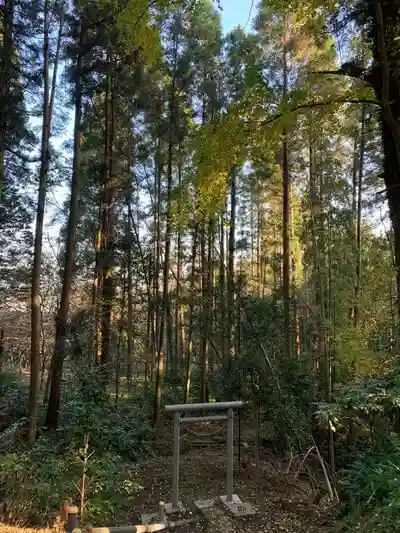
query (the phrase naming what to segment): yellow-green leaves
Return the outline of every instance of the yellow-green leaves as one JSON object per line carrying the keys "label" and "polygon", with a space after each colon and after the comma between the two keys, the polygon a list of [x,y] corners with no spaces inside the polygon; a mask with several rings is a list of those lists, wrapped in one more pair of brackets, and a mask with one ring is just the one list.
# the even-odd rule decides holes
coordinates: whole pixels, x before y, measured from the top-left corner
{"label": "yellow-green leaves", "polygon": [[140,51],[140,56],[141,60],[150,65],[154,63],[161,53],[160,30],[160,24],[158,20],[159,9],[163,8],[164,0],[158,0],[151,2],[148,0],[130,0],[122,2],[121,0],[98,0],[96,3],[91,0],[82,0],[82,5],[95,4],[97,9],[110,15],[104,22],[117,32],[119,44],[129,53],[136,51]]}
{"label": "yellow-green leaves", "polygon": [[223,204],[226,194],[228,177],[232,167],[242,165],[246,159],[247,149],[246,137],[243,119],[237,113],[237,109],[233,109],[211,124],[207,124],[200,127],[195,140],[196,145],[193,163],[196,169],[196,177],[195,182],[199,200],[199,208],[208,212],[218,210]]}
{"label": "yellow-green leaves", "polygon": [[140,50],[140,55],[142,60],[149,64],[153,64],[161,52],[160,37],[159,27],[154,22],[152,13],[151,13],[148,0],[129,0],[125,8],[118,12],[116,19],[117,26],[121,33],[121,37],[126,47]]}

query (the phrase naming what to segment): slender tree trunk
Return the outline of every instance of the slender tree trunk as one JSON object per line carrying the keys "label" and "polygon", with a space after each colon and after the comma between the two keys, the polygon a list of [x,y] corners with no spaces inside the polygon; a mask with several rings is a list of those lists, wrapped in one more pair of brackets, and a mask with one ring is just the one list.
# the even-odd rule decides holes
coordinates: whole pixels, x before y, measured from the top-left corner
{"label": "slender tree trunk", "polygon": [[43,100],[43,115],[40,168],[39,173],[39,184],[37,208],[32,279],[31,302],[31,363],[29,408],[28,412],[29,424],[29,443],[34,444],[36,437],[37,418],[38,408],[38,398],[40,379],[40,343],[41,303],[40,286],[42,254],[43,227],[49,163],[49,154],[51,130],[51,125],[57,78],[57,70],[61,44],[62,32],[62,15],[60,15],[60,26],[58,35],[57,50],[54,63],[52,83],[50,88],[50,76],[49,72],[50,54],[49,40],[50,24],[50,0],[45,0],[44,9],[43,54],[44,61],[43,72],[44,95]]}
{"label": "slender tree trunk", "polygon": [[[113,154],[116,135],[116,81],[113,73],[108,73],[110,102],[106,104],[106,111],[105,116],[106,126],[105,130],[106,134],[104,158],[105,163],[104,167],[105,195],[103,218],[103,238],[102,249],[103,253],[102,264],[102,302],[101,325],[101,360],[104,370],[104,377],[108,382],[110,375],[111,353],[111,333],[114,297],[114,280],[113,265],[115,222],[115,215],[113,206],[114,198],[114,165]],[[112,63],[112,54],[108,53],[108,61]]]}
{"label": "slender tree trunk", "polygon": [[4,348],[4,328],[1,328],[0,331],[0,372],[2,372],[4,368],[4,357],[5,353]]}
{"label": "slender tree trunk", "polygon": [[[254,192],[251,196],[250,219],[250,234],[251,244],[250,242],[251,254],[250,260],[251,266],[251,280],[253,284],[255,280],[255,261],[254,252],[255,242],[257,242],[257,234],[255,233],[254,220],[255,217],[254,212]],[[254,238],[256,235],[256,239]]]}
{"label": "slender tree trunk", "polygon": [[227,311],[228,337],[229,341],[227,358],[226,362],[230,362],[232,356],[231,355],[235,349],[235,326],[236,320],[235,311],[235,283],[234,279],[235,259],[235,244],[236,222],[237,189],[237,179],[236,174],[237,170],[233,169],[231,173],[230,194],[230,222],[228,248],[227,296]]}
{"label": "slender tree trunk", "polygon": [[[354,137],[353,150],[352,180],[352,198],[351,221],[351,234],[355,251],[355,255],[357,254],[356,250],[357,242],[357,187],[358,177],[359,155],[359,131],[357,127]],[[357,306],[356,300],[354,299],[351,304],[349,311],[349,318],[350,322],[354,325],[355,321],[355,310]],[[355,287],[356,287],[357,282],[358,281],[354,280],[354,294],[356,291]],[[355,265],[355,272],[357,268]],[[356,277],[356,271],[355,274]]]}
{"label": "slender tree trunk", "polygon": [[193,333],[194,311],[195,287],[196,262],[198,233],[198,225],[197,223],[193,231],[191,258],[190,286],[189,299],[189,313],[188,334],[188,338],[186,362],[185,376],[184,399],[184,403],[188,403],[189,399],[191,378],[191,368],[193,357]]}
{"label": "slender tree trunk", "polygon": [[[317,276],[319,281],[321,322],[320,326],[321,351],[321,355],[323,359],[324,385],[324,394],[325,400],[329,405],[332,401],[332,358],[330,342],[331,316],[330,317],[329,258],[327,244],[327,232],[329,229],[329,203],[326,199],[324,174],[319,167],[319,187],[318,210],[319,216],[317,217],[318,223],[318,250],[315,255]],[[328,427],[328,439],[329,457],[332,475],[335,471],[334,436],[331,427]]]}
{"label": "slender tree trunk", "polygon": [[[171,89],[169,111],[168,159],[167,164],[167,201],[166,218],[165,241],[164,270],[163,268],[163,311],[160,324],[160,334],[159,338],[155,392],[153,419],[154,424],[159,421],[165,369],[164,332],[166,328],[166,337],[167,353],[172,354],[172,325],[169,289],[170,258],[171,244],[172,212],[172,196],[173,162],[174,151],[173,138],[173,127],[175,119],[175,89],[176,80],[174,75],[172,80]],[[174,53],[175,73],[176,67],[178,43],[175,37],[175,49]]]}
{"label": "slender tree trunk", "polygon": [[221,353],[224,361],[228,361],[229,355],[227,337],[228,330],[227,329],[226,293],[225,250],[225,211],[222,211],[220,218],[220,231],[219,254],[219,295],[220,317],[220,339]]}
{"label": "slender tree trunk", "polygon": [[318,251],[316,255],[316,260],[318,264],[317,269],[319,279],[320,295],[320,311],[322,319],[321,336],[323,340],[321,344],[321,348],[323,352],[324,362],[325,386],[325,394],[326,400],[329,404],[331,400],[331,359],[330,361],[329,338],[327,324],[329,316],[328,275],[327,253],[326,238],[326,233],[328,221],[328,215],[325,211],[329,204],[325,200],[325,182],[323,172],[319,168],[319,197],[318,202],[319,206],[318,227],[319,242]]}
{"label": "slender tree trunk", "polygon": [[[332,290],[332,277],[331,270],[332,258],[330,242],[331,238],[331,216],[327,209],[326,224],[327,245],[324,240],[325,265],[327,265],[326,286],[326,314],[327,318],[326,349],[326,381],[327,383],[326,398],[327,403],[332,403],[332,395],[334,380],[334,366],[332,363],[333,357],[334,331],[333,297]],[[331,427],[328,428],[328,437],[329,457],[332,477],[335,479],[335,459],[334,434]],[[324,203],[328,206],[328,201]],[[324,227],[323,234],[324,236]]]}
{"label": "slender tree trunk", "polygon": [[365,106],[362,104],[361,117],[361,132],[359,152],[358,172],[355,187],[355,198],[356,226],[355,236],[356,258],[355,281],[354,296],[355,304],[354,302],[353,321],[354,327],[357,328],[359,324],[359,319],[360,315],[359,304],[361,288],[361,263],[362,259],[361,242],[361,231],[362,209],[362,188],[364,165],[365,137]]}
{"label": "slender tree trunk", "polygon": [[209,270],[208,272],[209,263],[206,258],[206,223],[203,218],[201,229],[200,244],[200,258],[201,280],[202,309],[201,310],[201,333],[200,356],[200,400],[202,403],[207,402],[208,392],[207,384],[208,372],[209,340],[209,330],[208,326],[209,316],[209,300],[210,296],[209,291]]}
{"label": "slender tree trunk", "polygon": [[95,258],[94,275],[92,289],[92,306],[94,321],[94,329],[93,333],[94,339],[94,355],[96,364],[99,364],[101,360],[101,330],[100,326],[101,320],[101,301],[100,297],[102,290],[101,251],[102,249],[103,227],[102,222],[103,204],[102,200],[99,201],[98,212],[97,229],[95,237]]}
{"label": "slender tree trunk", "polygon": [[154,315],[153,323],[155,324],[153,337],[154,345],[152,372],[154,372],[157,366],[158,348],[160,336],[160,325],[161,321],[160,304],[160,281],[161,259],[161,191],[162,169],[161,142],[159,139],[155,160],[156,177],[155,184],[155,200],[154,207],[155,239],[154,262],[153,293],[153,299],[155,303],[154,308]]}
{"label": "slender tree trunk", "polygon": [[11,87],[13,66],[12,62],[13,58],[13,26],[14,0],[5,0],[2,10],[3,14],[2,19],[3,24],[2,27],[2,49],[0,84],[0,202],[2,201],[5,179],[5,162],[6,142],[8,133],[11,110],[8,102]]}
{"label": "slender tree trunk", "polygon": [[318,386],[321,388],[321,378],[320,374],[321,358],[321,345],[323,341],[320,337],[323,330],[323,318],[320,311],[321,307],[321,294],[320,279],[318,267],[318,256],[319,254],[317,236],[317,225],[318,201],[317,196],[316,173],[315,148],[314,133],[312,126],[313,115],[311,110],[309,113],[309,180],[310,202],[310,219],[312,271],[312,276],[314,288],[315,301],[319,311],[318,316],[318,336],[313,343],[314,366],[314,370],[319,380]]}
{"label": "slender tree trunk", "polygon": [[[312,110],[309,114],[309,137],[310,193],[311,229],[313,272],[315,279],[315,300],[318,307],[318,344],[316,360],[316,371],[319,372],[320,388],[327,403],[332,403],[332,375],[331,352],[329,345],[329,334],[326,323],[329,316],[329,292],[327,272],[327,265],[329,269],[329,255],[327,250],[325,234],[328,216],[325,212],[326,207],[324,186],[325,186],[323,175],[316,162],[314,134],[312,127]],[[333,431],[328,427],[328,442],[330,462],[333,474],[335,468]],[[319,172],[319,195],[317,191],[317,172]]]}
{"label": "slender tree trunk", "polygon": [[398,71],[397,66],[400,60],[400,53],[398,47],[393,45],[393,36],[397,35],[400,22],[400,15],[398,2],[394,1],[386,2],[379,0],[374,0],[369,7],[369,13],[372,18],[370,26],[370,37],[373,42],[374,69],[370,69],[371,74],[366,76],[364,80],[372,86],[381,105],[382,142],[384,157],[383,164],[384,170],[383,175],[385,183],[394,237],[395,265],[397,293],[397,310],[400,317],[400,90],[398,80]]}
{"label": "slender tree trunk", "polygon": [[[294,332],[294,348],[297,359],[300,357],[301,350],[300,337],[300,329],[298,308],[296,294],[293,289],[292,300],[293,326]],[[292,262],[292,285],[295,290],[296,289],[296,260],[293,255]]]}
{"label": "slender tree trunk", "polygon": [[205,379],[204,398],[207,403],[209,400],[208,375],[210,364],[210,343],[213,327],[213,303],[214,271],[213,267],[214,233],[214,224],[211,218],[208,225],[207,254],[207,307],[206,311],[207,329],[207,337],[206,356],[204,372],[205,372]]}
{"label": "slender tree trunk", "polygon": [[150,278],[149,280],[150,284],[147,296],[147,307],[148,305],[147,313],[146,332],[147,354],[146,359],[145,378],[146,384],[151,375],[153,366],[155,339],[155,307],[153,290],[155,273],[154,272],[154,254],[152,249],[148,259],[148,269]]}
{"label": "slender tree trunk", "polygon": [[[282,143],[282,169],[283,191],[283,233],[282,237],[283,247],[283,296],[284,316],[285,338],[285,348],[286,354],[289,358],[292,353],[291,316],[290,307],[291,309],[290,292],[290,199],[290,179],[288,161],[288,143],[286,130],[284,128]],[[286,100],[288,88],[288,67],[287,63],[288,49],[287,40],[288,42],[288,22],[285,14],[284,29],[283,69],[283,101]]]}
{"label": "slender tree trunk", "polygon": [[262,216],[261,203],[259,198],[257,204],[257,294],[258,298],[262,298],[263,288],[263,272],[262,261],[263,263],[262,254],[262,236],[263,232],[262,227],[263,226],[262,221]]}
{"label": "slender tree trunk", "polygon": [[[99,230],[96,243],[95,280],[92,302],[94,306],[96,347],[98,364],[105,364],[104,356],[108,357],[108,340],[103,340],[104,328],[107,332],[107,326],[103,298],[105,292],[104,285],[104,276],[107,275],[107,263],[109,259],[106,251],[108,246],[111,202],[110,198],[111,192],[111,185],[109,181],[110,175],[110,153],[111,149],[110,144],[111,139],[110,110],[110,98],[112,91],[112,82],[111,75],[108,71],[106,81],[106,86],[104,98],[104,148],[101,174],[102,184],[101,182],[99,214]],[[110,64],[110,52],[108,49],[107,54],[107,63]],[[103,367],[106,375],[107,370]]]}
{"label": "slender tree trunk", "polygon": [[60,303],[56,319],[55,345],[52,358],[51,367],[49,371],[51,376],[48,407],[46,418],[46,426],[53,429],[57,428],[61,391],[61,384],[63,365],[66,353],[66,345],[67,327],[72,287],[76,239],[76,229],[78,221],[78,207],[79,191],[81,144],[82,84],[81,79],[82,59],[80,51],[82,50],[84,37],[84,30],[81,25],[79,29],[77,62],[76,67],[74,105],[75,109],[74,126],[74,146],[70,205],[64,263],[64,271]]}
{"label": "slender tree trunk", "polygon": [[[115,400],[117,404],[120,392],[121,380],[121,347],[125,323],[125,314],[127,286],[127,269],[125,263],[123,263],[122,268],[122,298],[118,332],[117,352],[115,368]],[[128,381],[128,386],[130,383]]]}
{"label": "slender tree trunk", "polygon": [[[295,218],[295,214],[294,210],[296,206],[295,202],[293,202],[292,196],[290,200],[291,213],[290,217],[291,221],[290,227],[291,235],[291,284],[292,290],[291,301],[292,307],[291,309],[293,318],[292,323],[293,338],[294,342],[292,348],[294,348],[294,353],[299,360],[300,357],[301,348],[300,339],[300,329],[298,308],[297,295],[297,268],[301,260],[301,253],[299,247],[296,242],[295,223],[294,225]],[[293,190],[289,191],[293,196]]]}
{"label": "slender tree trunk", "polygon": [[132,268],[132,216],[133,218],[132,209],[132,200],[130,192],[127,196],[128,212],[128,222],[127,226],[128,236],[127,263],[127,298],[128,302],[127,319],[127,378],[128,388],[131,389],[132,379],[132,359],[133,355],[132,351],[133,345],[133,288],[132,277],[133,273]]}
{"label": "slender tree trunk", "polygon": [[[178,376],[178,367],[181,368],[183,356],[183,324],[181,318],[182,314],[181,293],[181,280],[182,258],[182,232],[179,227],[177,238],[177,262],[176,285],[175,317],[175,325],[176,329],[175,338],[175,353],[173,359],[172,375],[176,380]],[[181,148],[179,146],[178,171],[178,187],[180,187],[182,183],[182,171]],[[178,211],[180,214],[181,208],[181,204],[179,199]]]}
{"label": "slender tree trunk", "polygon": [[40,357],[41,363],[40,382],[39,389],[40,393],[43,390],[44,378],[46,363],[45,351],[46,347],[46,343],[44,327],[44,320],[43,305],[41,305],[41,340],[41,344]]}
{"label": "slender tree trunk", "polygon": [[207,355],[207,337],[205,313],[206,305],[205,301],[207,297],[206,272],[206,252],[205,229],[205,221],[203,216],[200,226],[200,254],[199,261],[200,283],[200,291],[201,297],[199,319],[200,333],[199,356],[200,384],[200,401],[205,403],[206,379],[206,371],[205,371]]}
{"label": "slender tree trunk", "polygon": [[179,231],[177,246],[177,262],[176,285],[176,296],[174,312],[175,316],[175,341],[174,352],[172,360],[172,366],[171,371],[173,379],[176,380],[178,376],[178,368],[180,367],[182,359],[181,348],[182,350],[182,338],[181,340],[182,327],[180,319],[181,317],[180,289],[181,277],[181,267],[180,263],[181,261],[180,257],[181,239],[180,233]]}

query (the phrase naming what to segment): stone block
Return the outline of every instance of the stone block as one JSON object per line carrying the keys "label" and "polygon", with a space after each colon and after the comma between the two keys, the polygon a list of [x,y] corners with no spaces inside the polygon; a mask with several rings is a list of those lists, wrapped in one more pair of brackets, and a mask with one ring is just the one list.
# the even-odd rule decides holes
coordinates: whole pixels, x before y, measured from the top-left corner
{"label": "stone block", "polygon": [[159,522],[159,514],[157,513],[145,513],[141,514],[141,523],[144,524],[151,524]]}
{"label": "stone block", "polygon": [[250,503],[246,502],[242,502],[238,495],[234,494],[232,498],[232,502],[228,502],[226,495],[220,498],[223,505],[226,509],[230,511],[233,515],[238,517],[254,515],[255,511],[253,507]]}
{"label": "stone block", "polygon": [[172,503],[169,503],[165,504],[165,512],[168,516],[168,514],[172,514],[178,512],[184,512],[186,511],[185,507],[181,501],[179,501],[178,504],[177,508],[173,508],[172,505]]}
{"label": "stone block", "polygon": [[214,507],[216,502],[215,503],[215,499],[208,499],[206,500],[198,500],[194,502],[194,503],[196,507],[199,511],[203,511],[204,509],[208,509]]}

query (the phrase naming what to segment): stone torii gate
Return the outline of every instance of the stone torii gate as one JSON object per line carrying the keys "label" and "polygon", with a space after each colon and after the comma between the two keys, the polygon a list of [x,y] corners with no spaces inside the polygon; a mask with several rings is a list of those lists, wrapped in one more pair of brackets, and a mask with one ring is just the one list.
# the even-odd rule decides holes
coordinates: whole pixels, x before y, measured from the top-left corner
{"label": "stone torii gate", "polygon": [[[246,403],[242,401],[233,401],[229,402],[201,403],[188,404],[166,405],[165,412],[174,414],[173,435],[172,494],[171,503],[166,505],[165,509],[168,514],[179,510],[183,510],[183,506],[179,499],[179,473],[180,451],[180,425],[182,424],[212,421],[227,421],[227,457],[226,480],[226,494],[219,497],[221,502],[230,510],[235,514],[252,514],[251,510],[247,504],[243,504],[238,496],[233,493],[234,430],[234,409],[241,409]],[[205,411],[226,412],[222,414],[202,416],[181,416],[181,413],[196,412]],[[203,510],[214,505],[214,500],[208,500],[195,502],[199,510]]]}

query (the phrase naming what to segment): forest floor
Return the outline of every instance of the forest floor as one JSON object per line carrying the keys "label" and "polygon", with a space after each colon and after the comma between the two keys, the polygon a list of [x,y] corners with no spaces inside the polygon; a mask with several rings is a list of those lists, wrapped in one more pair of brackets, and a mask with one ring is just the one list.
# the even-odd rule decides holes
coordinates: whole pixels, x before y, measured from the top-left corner
{"label": "forest floor", "polygon": [[[0,524],[0,533],[50,533],[51,529],[40,529],[34,528],[36,529],[25,528],[27,527],[8,526],[4,524]],[[54,533],[54,529],[53,532]]]}
{"label": "forest floor", "polygon": [[[222,442],[205,447],[191,446],[191,442],[181,445],[179,496],[187,511],[180,516],[174,516],[173,520],[189,518],[197,519],[195,523],[180,529],[189,533],[198,533],[202,532],[217,533],[224,531],[235,533],[249,532],[282,533],[321,533],[335,531],[334,510],[325,495],[317,505],[310,503],[313,491],[309,483],[296,477],[293,473],[285,473],[285,466],[279,462],[273,454],[265,454],[260,460],[260,470],[256,469],[253,454],[249,451],[241,453],[240,467],[236,458],[234,473],[234,491],[242,501],[250,503],[255,511],[255,515],[243,517],[233,517],[228,511],[217,508],[217,516],[222,518],[222,525],[208,522],[196,512],[194,501],[213,499],[225,494],[226,466],[226,444]],[[156,457],[139,464],[137,470],[137,480],[145,489],[135,502],[135,508],[132,518],[138,525],[142,512],[156,513],[160,501],[169,502],[171,493],[171,481],[172,463],[170,445],[159,447]]]}
{"label": "forest floor", "polygon": [[[260,459],[260,469],[256,468],[254,457],[250,447],[241,451],[240,464],[235,456],[234,475],[234,491],[242,501],[250,503],[255,511],[254,515],[242,517],[235,517],[221,506],[216,507],[216,519],[211,521],[196,510],[194,501],[214,499],[218,501],[220,496],[225,494],[226,466],[226,444],[223,430],[217,438],[195,438],[188,433],[182,435],[181,443],[179,497],[186,509],[171,520],[192,519],[191,523],[174,529],[179,533],[329,533],[337,531],[339,524],[334,521],[335,510],[330,504],[326,495],[321,498],[318,504],[312,503],[314,491],[308,482],[295,474],[295,467],[288,474],[286,465],[271,452],[265,451]],[[154,456],[138,463],[134,469],[136,480],[144,488],[133,502],[131,509],[118,525],[129,523],[140,524],[142,513],[157,513],[159,501],[170,502],[171,494],[172,452],[172,427],[165,427],[157,440]],[[0,533],[49,533],[50,530],[27,529],[8,526],[0,524]]]}

